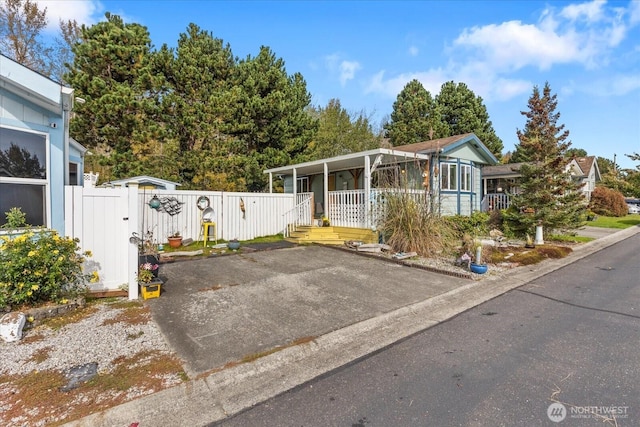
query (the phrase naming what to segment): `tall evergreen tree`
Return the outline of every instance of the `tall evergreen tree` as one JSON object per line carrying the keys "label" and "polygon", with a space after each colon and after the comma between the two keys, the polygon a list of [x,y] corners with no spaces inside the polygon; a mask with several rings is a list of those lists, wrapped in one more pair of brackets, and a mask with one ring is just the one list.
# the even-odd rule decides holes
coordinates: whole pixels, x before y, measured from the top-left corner
{"label": "tall evergreen tree", "polygon": [[230,140],[225,132],[226,123],[234,118],[235,112],[229,111],[229,101],[232,78],[235,68],[235,62],[230,46],[192,23],[188,27],[185,33],[180,34],[175,52],[164,45],[157,56],[164,65],[158,72],[163,72],[167,81],[167,93],[162,99],[166,124],[168,129],[167,138],[175,142],[179,148],[180,156],[176,161],[179,178],[187,188],[226,190],[244,190],[244,178],[241,174],[243,168],[232,161],[237,159],[229,145]]}
{"label": "tall evergreen tree", "polygon": [[387,136],[393,146],[404,145],[446,136],[447,129],[443,125],[441,121],[441,114],[432,96],[418,80],[414,79],[405,85],[393,105],[393,110],[390,117],[391,121],[383,125]]}
{"label": "tall evergreen tree", "polygon": [[486,108],[481,97],[476,95],[466,84],[450,81],[443,84],[439,94],[435,97],[435,102],[438,107],[446,129],[444,136],[451,136],[469,133],[474,133],[493,154],[497,159],[501,159],[501,154],[504,147],[502,141],[495,133]]}
{"label": "tall evergreen tree", "polygon": [[369,119],[364,113],[351,114],[343,107],[338,99],[331,99],[325,107],[317,108],[310,108],[309,113],[318,120],[318,130],[314,138],[306,148],[304,154],[296,161],[309,161],[372,149],[380,146],[381,140],[381,135],[376,135]]}
{"label": "tall evergreen tree", "polygon": [[569,131],[564,129],[564,124],[558,124],[560,113],[556,112],[557,104],[557,96],[551,93],[550,84],[546,82],[541,95],[538,86],[534,86],[532,94],[528,101],[528,111],[521,112],[527,119],[524,130],[517,129],[517,135],[519,142],[511,159],[511,163],[541,161],[549,157],[555,157],[559,154],[564,155],[571,145],[568,141]]}
{"label": "tall evergreen tree", "polygon": [[119,16],[106,13],[106,20],[90,27],[81,26],[81,42],[73,45],[74,62],[69,73],[65,77],[75,90],[75,94],[87,102],[75,106],[77,113],[71,123],[70,134],[89,148],[95,148],[97,153],[103,155],[105,160],[112,168],[112,179],[142,172],[141,165],[137,160],[136,151],[149,151],[157,140],[158,127],[153,118],[157,116],[157,101],[154,97],[158,76],[154,75],[150,58],[151,42],[147,28],[137,24],[125,24]]}
{"label": "tall evergreen tree", "polygon": [[305,111],[310,104],[311,98],[302,75],[298,73],[289,76],[286,71],[283,60],[276,57],[270,48],[263,46],[256,57],[249,56],[239,62],[233,80],[235,88],[230,92],[234,95],[229,98],[235,115],[228,129],[232,135],[238,137],[240,144],[240,152],[246,153],[245,176],[248,190],[263,191],[268,181],[262,172],[264,169],[286,165],[303,153],[317,129],[317,122]]}
{"label": "tall evergreen tree", "polygon": [[538,88],[534,87],[532,95],[528,102],[529,110],[521,112],[527,119],[524,131],[516,131],[520,141],[517,149],[522,154],[526,154],[527,163],[523,164],[520,169],[521,177],[519,183],[520,193],[512,196],[510,208],[505,212],[505,219],[516,232],[522,235],[533,233],[535,225],[543,225],[545,236],[557,231],[571,230],[581,226],[584,217],[586,201],[580,190],[581,184],[573,178],[567,167],[568,163],[566,153],[571,143],[567,140],[569,133],[563,126],[556,124],[560,114],[554,112],[557,104],[547,82],[544,91],[544,96],[540,98]]}

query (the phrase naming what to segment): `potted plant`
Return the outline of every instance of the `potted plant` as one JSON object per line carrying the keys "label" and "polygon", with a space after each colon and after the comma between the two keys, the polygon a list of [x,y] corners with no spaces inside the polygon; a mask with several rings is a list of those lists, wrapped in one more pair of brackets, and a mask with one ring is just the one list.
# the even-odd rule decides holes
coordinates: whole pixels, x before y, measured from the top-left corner
{"label": "potted plant", "polygon": [[475,273],[479,274],[483,274],[487,272],[488,268],[487,264],[482,263],[482,243],[479,241],[475,241],[475,257],[474,261],[470,265],[470,270]]}
{"label": "potted plant", "polygon": [[526,239],[525,248],[535,248],[535,244],[534,244],[533,240],[529,234],[526,234]]}
{"label": "potted plant", "polygon": [[157,272],[159,268],[159,264],[145,263],[139,266],[137,280],[140,286],[143,299],[156,298],[160,295],[162,281],[157,278]]}
{"label": "potted plant", "polygon": [[179,248],[182,244],[182,237],[179,231],[177,231],[173,233],[168,237],[169,246],[172,248]]}
{"label": "potted plant", "polygon": [[232,250],[236,250],[239,249],[240,245],[240,243],[237,238],[233,238],[235,239],[231,239],[227,244],[228,248]]}

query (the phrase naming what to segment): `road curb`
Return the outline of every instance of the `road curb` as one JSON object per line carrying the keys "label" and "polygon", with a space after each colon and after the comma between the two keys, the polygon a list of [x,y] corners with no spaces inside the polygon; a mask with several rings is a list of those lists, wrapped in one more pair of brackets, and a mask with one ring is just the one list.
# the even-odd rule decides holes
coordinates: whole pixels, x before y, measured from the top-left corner
{"label": "road curb", "polygon": [[577,247],[570,255],[562,259],[550,260],[515,273],[511,270],[500,275],[469,283],[450,291],[323,335],[311,342],[287,348],[252,362],[236,366],[118,406],[66,424],[66,426],[127,426],[137,421],[141,427],[170,425],[181,426],[198,426],[221,420],[324,374],[382,349],[398,341],[443,322],[461,313],[625,239],[640,233],[640,226],[628,228]]}

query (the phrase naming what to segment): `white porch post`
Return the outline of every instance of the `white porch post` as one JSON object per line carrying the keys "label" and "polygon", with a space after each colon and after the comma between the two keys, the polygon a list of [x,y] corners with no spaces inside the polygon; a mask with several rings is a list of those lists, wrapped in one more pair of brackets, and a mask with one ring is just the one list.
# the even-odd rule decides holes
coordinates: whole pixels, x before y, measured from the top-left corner
{"label": "white porch post", "polygon": [[326,217],[329,217],[328,206],[329,193],[328,186],[328,167],[327,162],[323,163],[323,175],[324,185],[323,204],[323,208]]}
{"label": "white porch post", "polygon": [[364,180],[364,201],[365,223],[368,228],[372,226],[370,215],[370,204],[371,182],[370,159],[367,154],[364,158],[364,169],[365,173]]}
{"label": "white porch post", "polygon": [[270,194],[273,193],[273,175],[270,171],[269,176],[269,192]]}
{"label": "white porch post", "polygon": [[297,169],[295,168],[293,168],[293,187],[294,201],[294,205],[297,201]]}

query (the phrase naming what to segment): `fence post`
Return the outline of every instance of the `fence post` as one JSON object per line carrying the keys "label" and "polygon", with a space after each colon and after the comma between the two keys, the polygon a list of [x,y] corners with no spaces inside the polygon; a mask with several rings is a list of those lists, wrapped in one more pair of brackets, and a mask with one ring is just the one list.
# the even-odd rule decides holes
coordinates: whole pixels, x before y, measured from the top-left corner
{"label": "fence post", "polygon": [[[128,239],[134,232],[138,233],[139,214],[138,197],[138,183],[129,183],[128,192],[123,192],[123,198],[125,203],[128,203],[127,209],[128,217],[128,233],[126,237]],[[128,284],[128,294],[130,300],[138,299],[139,296],[137,280],[138,260],[138,245],[134,244],[129,244],[128,259],[127,258]]]}

